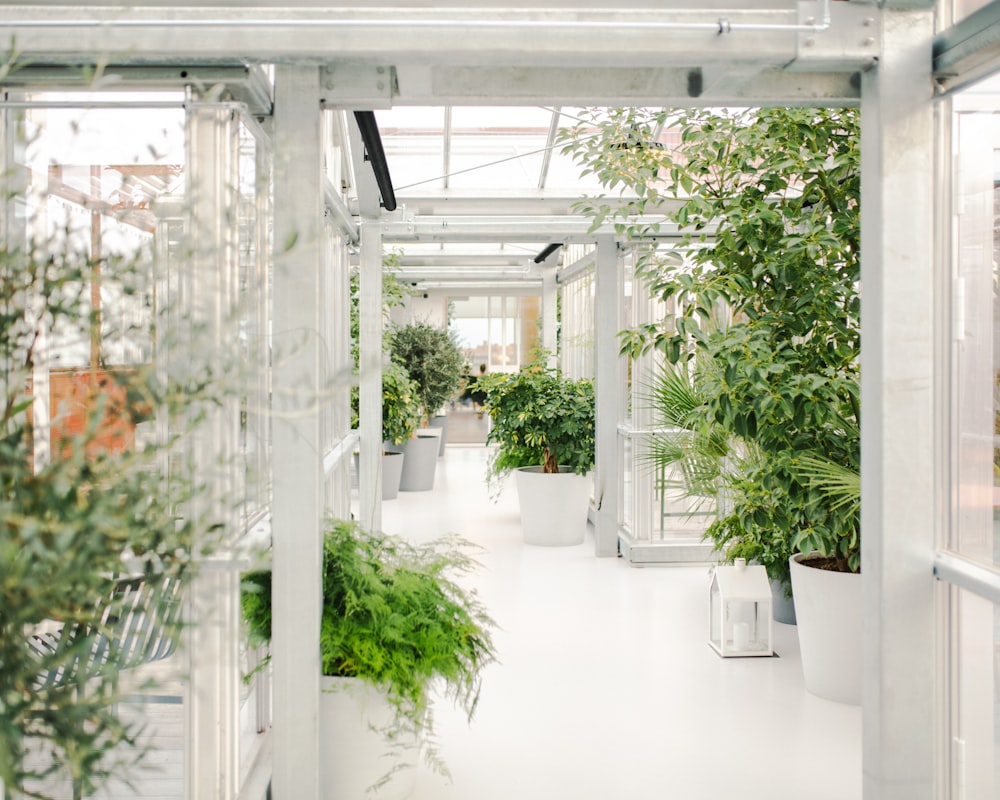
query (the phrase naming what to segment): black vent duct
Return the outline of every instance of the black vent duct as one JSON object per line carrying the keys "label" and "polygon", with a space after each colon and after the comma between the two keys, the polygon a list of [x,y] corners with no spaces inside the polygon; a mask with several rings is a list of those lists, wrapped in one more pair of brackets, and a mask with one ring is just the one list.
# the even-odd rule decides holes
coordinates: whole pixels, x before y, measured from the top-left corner
{"label": "black vent duct", "polygon": [[545,261],[548,257],[558,249],[563,246],[563,243],[552,243],[547,246],[532,260],[536,264],[540,264]]}
{"label": "black vent duct", "polygon": [[364,143],[367,159],[371,164],[381,197],[382,205],[387,211],[394,211],[397,207],[395,195],[384,152],[380,135],[373,111],[355,111],[354,115]]}

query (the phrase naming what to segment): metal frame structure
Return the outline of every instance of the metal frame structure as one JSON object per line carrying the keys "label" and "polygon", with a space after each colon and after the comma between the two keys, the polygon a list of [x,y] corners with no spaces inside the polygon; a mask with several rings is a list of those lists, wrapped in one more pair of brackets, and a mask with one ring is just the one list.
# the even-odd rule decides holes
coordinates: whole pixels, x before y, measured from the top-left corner
{"label": "metal frame structure", "polygon": [[[299,337],[293,357],[275,362],[273,385],[302,387],[298,395],[275,393],[273,420],[274,719],[270,782],[272,797],[319,798],[317,730],[319,591],[318,560],[323,510],[344,483],[329,482],[350,435],[325,418],[317,403],[342,365],[326,348],[327,317],[346,310],[326,308],[331,244],[346,261],[349,247],[360,246],[363,283],[362,394],[372,402],[380,395],[376,350],[381,339],[377,279],[383,242],[587,242],[596,244],[597,331],[618,330],[618,253],[613,232],[592,232],[543,191],[519,205],[515,198],[415,196],[394,213],[385,212],[347,112],[403,105],[858,105],[862,108],[864,330],[863,559],[867,629],[863,722],[865,799],[949,797],[942,729],[938,579],[995,599],[1000,577],[938,553],[946,515],[947,478],[940,470],[947,399],[939,294],[942,252],[932,199],[939,193],[934,114],[936,98],[996,68],[997,2],[937,39],[931,0],[887,0],[883,3],[774,0],[769,9],[750,2],[710,0],[697,6],[641,0],[615,10],[562,0],[534,10],[450,3],[431,9],[412,1],[395,8],[306,0],[292,8],[245,2],[176,6],[155,1],[140,6],[0,3],[0,40],[17,43],[1,82],[11,102],[38,88],[124,88],[170,81],[243,104],[271,135],[275,159],[274,342]],[[619,367],[614,336],[603,335],[595,355],[598,393],[597,544],[599,554],[614,555],[617,543]],[[212,757],[191,762],[189,798],[241,797],[228,731],[229,709],[192,715],[191,742],[212,741]],[[368,416],[361,428],[363,504],[377,524],[379,423]],[[345,167],[331,180],[325,136],[332,137]],[[553,270],[543,264],[533,278],[554,291]],[[207,597],[194,610],[197,619],[211,603]],[[329,212],[335,234],[324,228],[324,211]],[[294,237],[298,244],[286,253],[280,244]]]}

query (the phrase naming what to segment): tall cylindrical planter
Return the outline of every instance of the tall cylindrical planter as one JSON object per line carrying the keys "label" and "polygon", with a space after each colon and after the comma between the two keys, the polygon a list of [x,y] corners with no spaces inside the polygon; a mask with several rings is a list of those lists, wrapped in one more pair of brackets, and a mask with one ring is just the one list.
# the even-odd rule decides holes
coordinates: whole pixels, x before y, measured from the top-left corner
{"label": "tall cylindrical planter", "polygon": [[[402,449],[392,449],[394,445],[388,444],[384,446],[382,458],[382,500],[388,500],[395,499],[398,495],[404,460]],[[354,473],[352,477],[355,482],[360,474],[359,454],[354,453]]]}
{"label": "tall cylindrical planter", "polygon": [[[411,795],[416,780],[416,765],[419,755],[416,738],[410,735],[404,743],[388,741],[385,734],[392,726],[395,712],[385,695],[373,686],[356,678],[322,677],[319,716],[321,758],[320,773],[323,800],[363,799],[369,797],[385,800],[401,800]],[[382,781],[386,782],[376,790],[368,790]]]}
{"label": "tall cylindrical planter", "polygon": [[443,456],[445,452],[446,441],[447,437],[447,428],[448,416],[443,414],[430,417],[428,423],[431,428],[435,428],[441,430],[438,455]]}
{"label": "tall cylindrical planter", "polygon": [[836,572],[807,566],[808,555],[798,554],[789,559],[805,688],[814,695],[839,702],[860,705],[862,686],[862,587],[860,574]]}
{"label": "tall cylindrical planter", "polygon": [[439,446],[440,429],[422,428],[403,445],[404,459],[400,483],[400,491],[425,491],[433,489]]}
{"label": "tall cylindrical planter", "polygon": [[787,596],[786,591],[788,586],[783,580],[770,580],[772,595],[772,614],[774,621],[785,624],[796,625],[796,617],[793,597]]}
{"label": "tall cylindrical planter", "polygon": [[388,500],[395,499],[398,495],[405,457],[402,452],[383,451],[382,462],[382,500]]}
{"label": "tall cylindrical planter", "polygon": [[516,480],[524,541],[528,544],[546,546],[568,546],[582,543],[585,535],[588,515],[591,480],[588,475],[578,475],[562,466],[557,474],[543,474],[540,467],[526,467],[516,470]]}

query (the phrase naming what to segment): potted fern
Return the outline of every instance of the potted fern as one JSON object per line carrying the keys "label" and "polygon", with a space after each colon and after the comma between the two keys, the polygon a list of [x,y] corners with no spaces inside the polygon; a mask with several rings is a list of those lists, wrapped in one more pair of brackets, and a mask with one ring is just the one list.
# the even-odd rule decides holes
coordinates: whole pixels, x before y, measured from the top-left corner
{"label": "potted fern", "polygon": [[545,366],[539,357],[516,373],[493,373],[482,378],[477,384],[484,394],[484,407],[492,422],[486,443],[497,445],[490,457],[488,479],[496,490],[511,472],[515,472],[525,541],[531,545],[574,545],[583,541],[589,508],[590,482],[588,476],[594,465],[595,427],[595,398],[591,380],[566,379],[558,369]]}
{"label": "potted fern", "polygon": [[[472,719],[479,697],[483,670],[496,659],[491,634],[494,624],[474,591],[461,587],[456,579],[477,565],[465,551],[467,543],[452,536],[421,545],[361,528],[357,523],[330,518],[324,538],[321,643],[323,690],[320,726],[325,748],[323,784],[327,798],[359,798],[377,789],[379,799],[405,796],[414,773],[413,754],[422,754],[430,766],[447,775],[447,769],[432,746],[433,722],[429,709],[433,689],[440,688]],[[259,570],[244,575],[242,607],[252,643],[269,643],[271,636],[271,571]]]}

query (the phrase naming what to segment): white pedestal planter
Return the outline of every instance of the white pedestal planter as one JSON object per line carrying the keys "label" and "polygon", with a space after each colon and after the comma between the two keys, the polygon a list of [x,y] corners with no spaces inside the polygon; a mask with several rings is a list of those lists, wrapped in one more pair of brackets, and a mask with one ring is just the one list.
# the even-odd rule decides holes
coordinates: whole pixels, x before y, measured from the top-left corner
{"label": "white pedestal planter", "polygon": [[[419,752],[415,738],[405,747],[392,746],[379,731],[387,728],[393,722],[394,710],[382,693],[363,681],[352,678],[323,677],[319,711],[321,759],[320,774],[323,800],[364,800],[370,798],[381,800],[402,800],[411,794],[414,786]],[[386,783],[377,789],[370,788],[388,775]]]}
{"label": "white pedestal planter", "polygon": [[589,508],[590,476],[561,471],[557,474],[543,474],[540,467],[525,467],[516,470],[516,480],[524,539],[527,544],[547,546],[568,546],[582,543],[585,535]]}
{"label": "white pedestal planter", "polygon": [[440,428],[422,428],[403,445],[404,459],[400,483],[400,491],[427,491],[433,488],[440,441]]}
{"label": "white pedestal planter", "polygon": [[803,565],[800,561],[806,557],[799,553],[790,559],[791,575],[803,671],[806,689],[814,695],[839,702],[860,705],[862,682],[862,590],[861,575],[828,571]]}

